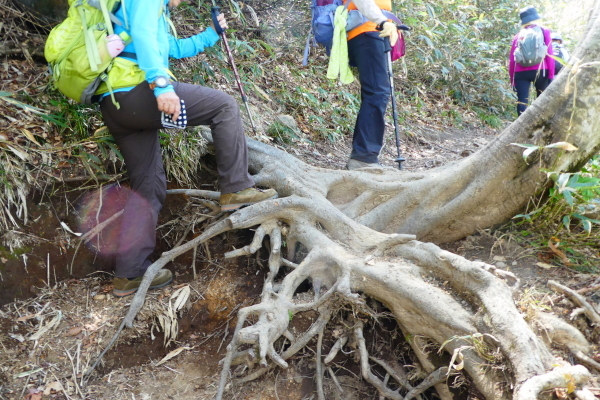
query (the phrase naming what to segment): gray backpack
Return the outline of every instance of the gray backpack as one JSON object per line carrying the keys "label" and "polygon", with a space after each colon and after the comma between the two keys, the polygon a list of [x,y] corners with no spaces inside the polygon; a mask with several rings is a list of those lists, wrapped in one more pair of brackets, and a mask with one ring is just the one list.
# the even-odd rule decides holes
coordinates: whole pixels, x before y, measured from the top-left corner
{"label": "gray backpack", "polygon": [[542,28],[538,26],[529,26],[522,29],[519,33],[517,41],[516,49],[514,54],[516,62],[523,67],[529,67],[537,65],[541,63],[547,55],[548,47],[545,43],[544,38],[544,34]]}

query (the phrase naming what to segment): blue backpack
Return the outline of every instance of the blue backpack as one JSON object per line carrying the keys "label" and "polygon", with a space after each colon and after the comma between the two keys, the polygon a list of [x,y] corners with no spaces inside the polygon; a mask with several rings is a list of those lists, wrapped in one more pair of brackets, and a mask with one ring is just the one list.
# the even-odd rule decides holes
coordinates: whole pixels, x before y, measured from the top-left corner
{"label": "blue backpack", "polygon": [[312,20],[311,22],[314,39],[317,43],[324,46],[327,50],[331,49],[334,30],[334,20],[335,12],[338,6],[342,5],[342,0],[312,0],[311,8],[312,12]]}
{"label": "blue backpack", "polygon": [[[308,63],[308,58],[311,46],[321,45],[325,47],[328,55],[332,46],[334,27],[334,18],[337,7],[343,5],[343,0],[311,0],[311,25],[306,43],[302,65],[306,66]],[[352,0],[348,1],[346,6],[348,6]]]}
{"label": "blue backpack", "polygon": [[[337,7],[344,5],[342,0],[311,0],[311,10],[312,14],[311,23],[311,28],[307,38],[302,65],[305,66],[308,64],[308,58],[311,46],[321,45],[325,47],[327,54],[329,55],[332,45],[334,29],[334,18]],[[345,31],[349,31],[368,21],[358,10],[350,10]],[[382,10],[383,14],[389,19],[400,25],[402,23],[395,15],[388,11]],[[352,2],[352,0],[348,0],[345,5],[346,9]]]}

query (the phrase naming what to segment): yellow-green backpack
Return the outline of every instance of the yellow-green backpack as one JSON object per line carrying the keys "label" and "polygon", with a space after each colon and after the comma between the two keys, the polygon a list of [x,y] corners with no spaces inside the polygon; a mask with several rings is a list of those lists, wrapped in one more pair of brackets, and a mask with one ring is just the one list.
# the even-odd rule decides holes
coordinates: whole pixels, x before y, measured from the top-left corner
{"label": "yellow-green backpack", "polygon": [[[123,24],[113,15],[120,6],[122,0],[69,0],[69,8],[67,18],[61,23],[52,29],[45,45],[44,55],[49,64],[53,82],[57,89],[70,98],[84,104],[91,104],[98,100],[96,92],[100,84],[108,81],[107,71],[111,68],[113,60],[108,51],[106,37],[114,34],[112,23]],[[121,33],[121,38],[126,42],[130,39],[126,33]],[[108,90],[112,97],[112,88],[108,86]]]}

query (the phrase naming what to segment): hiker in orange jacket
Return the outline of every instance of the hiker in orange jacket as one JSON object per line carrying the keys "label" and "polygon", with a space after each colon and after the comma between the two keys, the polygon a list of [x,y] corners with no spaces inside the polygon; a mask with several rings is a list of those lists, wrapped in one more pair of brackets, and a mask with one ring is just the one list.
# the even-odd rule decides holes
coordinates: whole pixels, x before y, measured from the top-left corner
{"label": "hiker in orange jacket", "polygon": [[387,67],[387,50],[384,38],[389,37],[390,46],[395,45],[401,33],[390,17],[392,5],[390,0],[351,0],[348,10],[358,10],[367,21],[347,33],[348,51],[350,65],[357,67],[361,86],[361,105],[357,118],[354,131],[352,149],[346,168],[350,170],[368,167],[381,167],[378,157],[383,144],[385,128],[385,112],[390,99],[391,91]]}

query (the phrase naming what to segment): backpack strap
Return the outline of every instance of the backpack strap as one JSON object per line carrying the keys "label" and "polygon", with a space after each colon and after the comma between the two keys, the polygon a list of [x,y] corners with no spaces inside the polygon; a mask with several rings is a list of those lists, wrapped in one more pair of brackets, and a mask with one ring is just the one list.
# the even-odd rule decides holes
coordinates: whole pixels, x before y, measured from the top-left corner
{"label": "backpack strap", "polygon": [[99,51],[95,42],[94,37],[92,30],[93,28],[88,27],[85,15],[84,9],[82,8],[83,4],[82,0],[78,0],[75,4],[79,14],[81,20],[82,26],[82,33],[84,37],[85,45],[89,62],[90,68],[94,73],[98,70],[98,66],[101,62]]}
{"label": "backpack strap", "polygon": [[[124,22],[108,10],[108,6],[105,0],[88,0],[87,2],[90,6],[102,11],[105,21],[108,27],[110,21],[111,22],[122,27]],[[123,9],[124,14],[126,9]],[[112,27],[109,29],[112,30]]]}
{"label": "backpack strap", "polygon": [[109,11],[108,10],[107,0],[99,0],[101,8],[102,13],[105,21],[105,25],[108,33],[109,35],[113,35],[114,33],[112,22]]}

